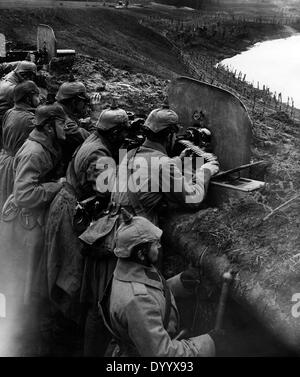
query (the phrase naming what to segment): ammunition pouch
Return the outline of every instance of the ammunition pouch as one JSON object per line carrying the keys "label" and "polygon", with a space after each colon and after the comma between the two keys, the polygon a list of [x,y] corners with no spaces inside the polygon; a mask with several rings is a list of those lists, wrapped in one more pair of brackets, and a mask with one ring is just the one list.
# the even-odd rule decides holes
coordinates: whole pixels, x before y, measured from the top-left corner
{"label": "ammunition pouch", "polygon": [[18,215],[20,211],[20,209],[13,200],[13,196],[11,195],[7,200],[4,205],[2,211],[1,217],[4,222],[10,222],[14,220]]}
{"label": "ammunition pouch", "polygon": [[30,209],[17,207],[19,206],[14,201],[13,195],[11,195],[4,205],[2,211],[2,220],[5,222],[11,222],[18,218],[18,220],[22,227],[27,230],[31,230],[35,228],[38,224],[38,220],[36,214],[32,211]]}
{"label": "ammunition pouch", "polygon": [[27,230],[31,230],[37,226],[38,224],[37,217],[30,211],[26,209],[22,208],[20,211],[19,216],[19,221],[23,228]]}

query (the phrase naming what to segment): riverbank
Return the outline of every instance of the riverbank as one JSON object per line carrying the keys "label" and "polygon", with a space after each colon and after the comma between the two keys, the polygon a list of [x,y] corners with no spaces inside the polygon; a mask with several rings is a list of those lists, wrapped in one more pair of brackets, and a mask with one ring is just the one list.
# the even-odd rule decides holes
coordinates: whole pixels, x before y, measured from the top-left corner
{"label": "riverbank", "polygon": [[[253,25],[249,24],[245,31],[242,35],[235,34],[228,40],[223,41],[219,41],[215,44],[212,44],[212,48],[209,49],[208,55],[214,57],[218,62],[225,59],[236,55],[253,47],[256,43],[260,43],[265,41],[279,39],[287,38],[293,35],[296,35],[299,31],[291,26],[285,25],[273,25],[269,24],[261,25]],[[205,42],[204,43],[201,45],[205,45]]]}

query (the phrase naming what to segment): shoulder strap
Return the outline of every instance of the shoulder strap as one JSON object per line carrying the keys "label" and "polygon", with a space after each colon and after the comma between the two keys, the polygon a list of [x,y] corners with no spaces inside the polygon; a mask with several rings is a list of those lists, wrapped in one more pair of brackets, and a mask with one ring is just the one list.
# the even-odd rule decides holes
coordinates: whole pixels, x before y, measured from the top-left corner
{"label": "shoulder strap", "polygon": [[164,293],[166,301],[166,306],[164,319],[163,321],[164,327],[167,331],[168,327],[170,318],[171,308],[171,292],[169,287],[166,281],[163,276],[159,273],[160,277],[162,281]]}
{"label": "shoulder strap", "polygon": [[107,285],[106,286],[103,297],[99,303],[98,301],[98,305],[99,313],[103,320],[106,327],[113,337],[120,342],[122,341],[120,337],[114,332],[111,325],[109,308],[110,302],[110,297],[112,286],[113,279],[113,275],[112,275]]}
{"label": "shoulder strap", "polygon": [[147,289],[145,285],[141,283],[137,282],[131,282],[132,287],[134,295],[136,296],[137,295],[147,295]]}

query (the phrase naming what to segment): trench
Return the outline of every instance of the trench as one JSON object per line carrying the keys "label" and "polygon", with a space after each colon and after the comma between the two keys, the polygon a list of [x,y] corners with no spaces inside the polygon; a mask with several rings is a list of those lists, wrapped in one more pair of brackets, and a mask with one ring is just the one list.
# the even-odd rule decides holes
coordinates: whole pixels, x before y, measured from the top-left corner
{"label": "trench", "polygon": [[[299,356],[299,339],[298,322],[290,318],[288,314],[288,307],[284,314],[277,301],[273,301],[273,297],[268,297],[275,292],[264,289],[259,274],[246,274],[242,271],[239,271],[229,291],[222,327],[225,331],[226,337],[225,345],[219,351],[217,356],[222,357],[292,357]],[[164,266],[165,275],[169,277],[191,266],[197,267],[199,271],[199,284],[195,291],[193,296],[177,301],[181,318],[181,328],[189,329],[188,336],[195,336],[205,333],[213,329],[215,325],[222,284],[222,274],[229,270],[234,270],[232,263],[206,240],[204,235],[197,237],[195,233],[201,234],[203,229],[195,228],[193,217],[205,222],[207,214],[211,209],[207,208],[192,215],[179,213],[171,214],[164,222],[162,227],[164,231],[163,240],[163,247],[165,259]],[[280,295],[280,291],[274,293]]]}

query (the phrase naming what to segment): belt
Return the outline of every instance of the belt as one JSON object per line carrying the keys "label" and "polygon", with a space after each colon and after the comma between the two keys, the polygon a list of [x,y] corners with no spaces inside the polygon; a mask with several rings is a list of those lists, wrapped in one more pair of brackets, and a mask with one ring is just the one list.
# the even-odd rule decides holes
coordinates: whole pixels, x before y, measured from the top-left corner
{"label": "belt", "polygon": [[7,200],[4,205],[2,211],[2,220],[5,222],[10,222],[16,219],[17,218],[19,222],[24,229],[31,230],[37,226],[38,224],[42,226],[41,220],[37,214],[30,210],[26,208],[22,208],[17,205],[14,200],[13,195],[11,195]]}

